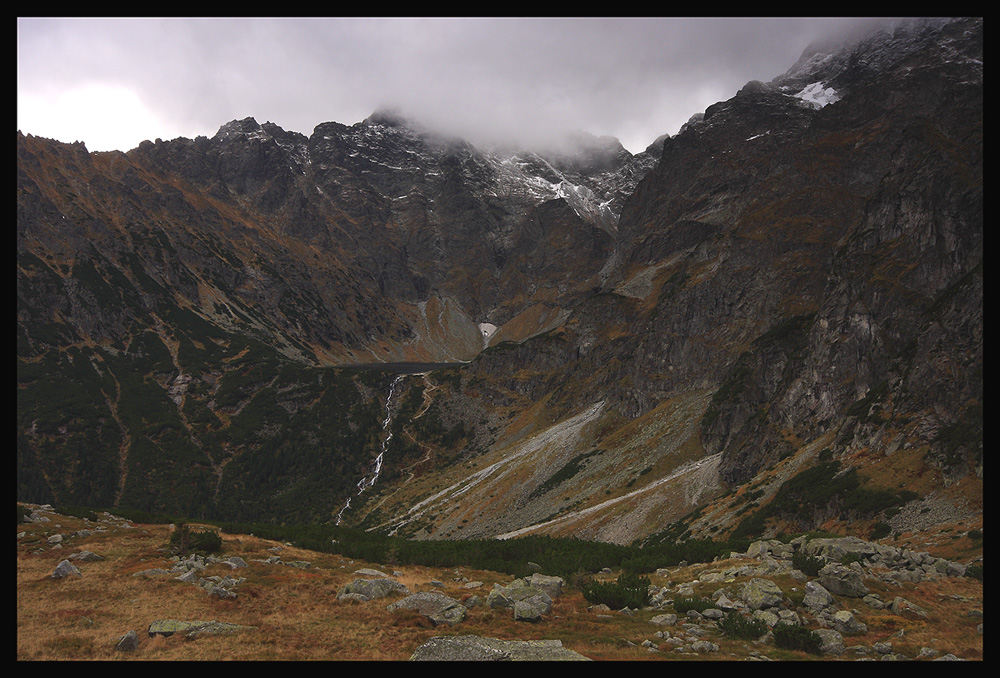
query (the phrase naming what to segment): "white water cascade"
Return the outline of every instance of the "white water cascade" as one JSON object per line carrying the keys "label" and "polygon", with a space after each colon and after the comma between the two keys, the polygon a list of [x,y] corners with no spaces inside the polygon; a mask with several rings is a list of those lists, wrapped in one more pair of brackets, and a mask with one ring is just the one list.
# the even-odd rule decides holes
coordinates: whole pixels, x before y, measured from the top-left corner
{"label": "white water cascade", "polygon": [[[358,489],[357,496],[375,484],[380,474],[386,450],[393,436],[390,426],[392,422],[392,400],[397,385],[406,375],[400,374],[392,381],[386,403],[386,414],[382,426],[383,432],[389,432],[382,443],[381,449],[375,460],[374,467],[370,474],[362,477],[357,484]],[[337,515],[335,524],[340,525],[343,514],[351,506],[351,498],[348,498],[347,502]]]}

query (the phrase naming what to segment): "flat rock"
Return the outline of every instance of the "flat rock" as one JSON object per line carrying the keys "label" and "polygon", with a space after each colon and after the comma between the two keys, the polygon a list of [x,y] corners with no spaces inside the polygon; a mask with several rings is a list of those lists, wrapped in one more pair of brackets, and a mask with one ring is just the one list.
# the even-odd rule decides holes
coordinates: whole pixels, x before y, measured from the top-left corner
{"label": "flat rock", "polygon": [[391,604],[386,608],[391,611],[406,609],[415,611],[427,617],[435,624],[456,624],[465,619],[468,610],[460,602],[438,592],[417,592]]}
{"label": "flat rock", "polygon": [[416,649],[410,659],[412,661],[591,661],[583,655],[563,647],[561,640],[505,640],[470,635],[432,638]]}
{"label": "flat rock", "polygon": [[366,577],[390,578],[390,576],[383,572],[376,569],[368,568],[364,568],[355,570],[354,574],[359,575]]}
{"label": "flat rock", "polygon": [[411,592],[404,585],[391,579],[380,579],[357,579],[348,584],[339,592],[338,599],[342,596],[348,594],[358,594],[369,600],[399,593],[408,595]]}
{"label": "flat rock", "polygon": [[214,621],[187,621],[167,619],[153,621],[148,628],[148,635],[152,637],[159,635],[168,637],[176,633],[182,633],[188,638],[194,638],[200,635],[231,633],[244,629],[252,628],[224,622]]}
{"label": "flat rock", "polygon": [[94,562],[103,560],[103,557],[96,554],[90,551],[82,551],[67,556],[70,560],[86,562]]}

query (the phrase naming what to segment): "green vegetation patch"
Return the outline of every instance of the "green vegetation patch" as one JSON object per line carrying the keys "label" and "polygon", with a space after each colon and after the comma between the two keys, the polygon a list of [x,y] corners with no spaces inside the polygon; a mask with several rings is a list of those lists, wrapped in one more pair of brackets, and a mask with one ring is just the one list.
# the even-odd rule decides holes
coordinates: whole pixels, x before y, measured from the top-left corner
{"label": "green vegetation patch", "polygon": [[593,604],[603,604],[614,610],[619,610],[624,608],[639,609],[648,606],[650,579],[629,573],[622,573],[615,582],[590,582],[583,585],[583,594],[586,600]]}
{"label": "green vegetation patch", "polygon": [[720,631],[729,638],[747,640],[755,640],[766,634],[769,628],[763,620],[744,617],[736,612],[731,612],[718,622],[717,625]]}
{"label": "green vegetation patch", "polygon": [[585,467],[585,463],[587,459],[602,454],[604,450],[597,449],[577,455],[533,491],[528,498],[534,498],[543,495],[573,477]]}
{"label": "green vegetation patch", "polygon": [[792,520],[808,525],[816,521],[817,516],[835,513],[842,519],[870,518],[884,511],[903,504],[918,497],[912,490],[900,490],[872,489],[865,487],[864,480],[853,467],[843,470],[839,461],[833,460],[818,464],[803,471],[786,481],[779,489],[770,503],[742,521],[733,532],[732,538],[751,538],[763,534],[765,521],[769,518],[780,518]]}
{"label": "green vegetation patch", "polygon": [[791,624],[779,623],[773,629],[774,638],[776,646],[783,649],[803,651],[812,654],[820,654],[822,639],[816,632],[801,626]]}
{"label": "green vegetation patch", "polygon": [[675,611],[681,614],[694,610],[700,613],[715,607],[714,603],[711,599],[700,597],[683,597],[674,600],[673,606]]}

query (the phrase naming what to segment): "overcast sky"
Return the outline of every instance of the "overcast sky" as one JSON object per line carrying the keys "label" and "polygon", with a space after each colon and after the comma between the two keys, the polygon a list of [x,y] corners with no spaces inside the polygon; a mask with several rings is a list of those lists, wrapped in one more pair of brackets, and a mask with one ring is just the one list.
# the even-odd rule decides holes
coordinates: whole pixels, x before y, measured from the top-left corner
{"label": "overcast sky", "polygon": [[530,143],[574,130],[616,137],[635,154],[663,133],[675,134],[684,122],[713,103],[730,98],[750,79],[767,81],[787,71],[812,41],[871,22],[863,19],[820,18],[696,19],[514,18],[119,19],[18,18],[18,130],[67,142],[83,141],[91,151],[129,150],[145,139],[211,136],[227,121],[249,117],[309,136],[315,126],[328,120],[353,125],[385,105],[480,144],[511,137]]}

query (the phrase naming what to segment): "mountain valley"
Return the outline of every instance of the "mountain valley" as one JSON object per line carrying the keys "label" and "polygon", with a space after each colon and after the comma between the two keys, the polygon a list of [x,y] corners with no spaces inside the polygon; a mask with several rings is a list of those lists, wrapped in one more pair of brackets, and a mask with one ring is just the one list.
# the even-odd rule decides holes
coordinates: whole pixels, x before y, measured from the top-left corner
{"label": "mountain valley", "polygon": [[225,123],[214,137],[147,141],[127,153],[90,153],[85,146],[18,134],[18,347],[17,500],[37,504],[135,510],[206,520],[283,524],[337,524],[415,540],[511,539],[526,535],[569,537],[623,545],[694,539],[759,539],[822,530],[870,539],[982,529],[983,72],[982,19],[913,21],[833,48],[813,48],[778,79],[748,84],[634,156],[612,138],[576,134],[549,150],[485,149],[430,131],[396,111],[377,111],[359,124],[322,123],[308,136],[249,118]]}

